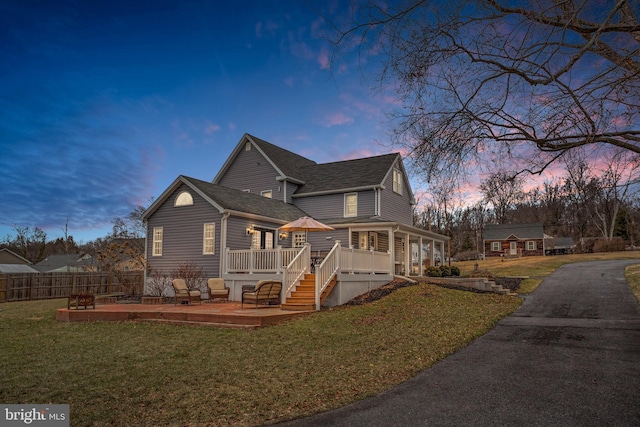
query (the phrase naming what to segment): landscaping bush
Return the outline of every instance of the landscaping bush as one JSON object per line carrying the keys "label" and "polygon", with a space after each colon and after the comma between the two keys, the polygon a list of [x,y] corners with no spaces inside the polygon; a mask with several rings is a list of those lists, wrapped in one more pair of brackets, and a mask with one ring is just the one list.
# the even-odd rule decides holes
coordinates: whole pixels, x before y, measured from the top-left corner
{"label": "landscaping bush", "polygon": [[460,276],[461,272],[459,268],[456,266],[451,266],[450,268],[452,277],[453,276]]}
{"label": "landscaping bush", "polygon": [[441,276],[444,277],[448,277],[452,275],[451,272],[451,268],[447,265],[442,265],[438,268],[440,268]]}
{"label": "landscaping bush", "polygon": [[440,268],[435,266],[430,266],[432,267],[428,267],[426,271],[427,272],[427,276],[432,277],[441,277],[442,275]]}
{"label": "landscaping bush", "polygon": [[166,291],[171,288],[171,284],[172,280],[166,273],[162,273],[156,270],[153,270],[148,278],[145,290],[145,295],[150,296],[164,296]]}
{"label": "landscaping bush", "polygon": [[170,272],[171,277],[184,279],[187,287],[191,290],[204,290],[205,282],[204,272],[202,267],[198,267],[195,263],[191,262],[187,262],[179,265],[175,269]]}

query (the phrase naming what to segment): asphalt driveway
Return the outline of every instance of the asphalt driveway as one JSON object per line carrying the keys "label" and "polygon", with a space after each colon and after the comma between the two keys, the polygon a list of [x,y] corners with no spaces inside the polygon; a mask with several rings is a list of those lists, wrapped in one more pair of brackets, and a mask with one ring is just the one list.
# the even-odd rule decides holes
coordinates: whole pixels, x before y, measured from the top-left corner
{"label": "asphalt driveway", "polygon": [[495,328],[466,347],[410,380],[381,394],[337,410],[283,424],[287,426],[593,426],[640,426],[640,308],[624,277],[624,266],[639,262],[626,260],[583,263],[565,265],[548,277],[526,300],[517,312],[499,322]]}

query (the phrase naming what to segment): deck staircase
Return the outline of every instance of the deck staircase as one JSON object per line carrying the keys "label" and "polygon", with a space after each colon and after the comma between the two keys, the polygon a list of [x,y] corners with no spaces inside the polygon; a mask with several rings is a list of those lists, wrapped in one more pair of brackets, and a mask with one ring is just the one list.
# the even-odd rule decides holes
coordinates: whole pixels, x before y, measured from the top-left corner
{"label": "deck staircase", "polygon": [[[300,311],[315,310],[315,274],[306,274],[296,288],[281,306],[281,310]],[[335,286],[337,282],[335,275],[320,297],[320,305],[324,302]]]}

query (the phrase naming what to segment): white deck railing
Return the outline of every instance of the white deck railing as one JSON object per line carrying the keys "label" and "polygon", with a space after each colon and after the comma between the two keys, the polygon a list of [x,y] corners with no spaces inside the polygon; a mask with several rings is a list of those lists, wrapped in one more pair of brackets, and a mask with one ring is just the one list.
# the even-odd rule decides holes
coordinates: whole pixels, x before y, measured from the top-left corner
{"label": "white deck railing", "polygon": [[311,245],[307,243],[295,257],[287,266],[284,272],[283,297],[286,298],[290,297],[294,287],[304,276],[304,274],[310,271],[310,267],[311,261],[310,257],[311,251]]}
{"label": "white deck railing", "polygon": [[301,250],[298,248],[280,248],[257,250],[252,249],[242,250],[226,250],[226,273],[283,273],[286,268]]}
{"label": "white deck railing", "polygon": [[363,273],[386,274],[392,274],[391,265],[391,252],[379,252],[371,250],[367,250],[348,248],[340,248],[340,273]]}
{"label": "white deck railing", "polygon": [[333,247],[329,253],[315,269],[315,304],[317,309],[319,309],[321,303],[320,299],[322,294],[333,278],[337,273],[340,267],[340,256],[341,245],[340,241],[336,241]]}
{"label": "white deck railing", "polygon": [[[290,296],[296,285],[303,277],[307,273],[311,271],[311,247],[308,243],[302,248],[281,248],[262,250],[226,250],[226,273],[248,273],[277,274],[282,277],[283,285],[282,295],[283,300]],[[329,253],[315,269],[316,281],[316,309],[320,308],[320,296],[337,273],[350,274],[362,273],[377,274],[393,274],[390,252],[380,252],[341,247],[340,241],[336,241],[334,246]]]}

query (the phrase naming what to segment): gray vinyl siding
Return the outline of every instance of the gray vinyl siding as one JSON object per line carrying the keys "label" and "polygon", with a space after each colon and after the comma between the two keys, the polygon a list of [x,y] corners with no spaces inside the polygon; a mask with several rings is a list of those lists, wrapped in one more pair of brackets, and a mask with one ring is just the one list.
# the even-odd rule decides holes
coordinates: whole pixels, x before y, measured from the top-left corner
{"label": "gray vinyl siding", "polygon": [[[299,185],[291,182],[287,182],[286,185],[286,198],[285,202],[291,204],[295,204],[293,199],[292,197],[295,193],[299,187]],[[285,183],[282,183],[283,189],[284,192],[284,187]]]}
{"label": "gray vinyl siding", "polygon": [[[298,198],[294,199],[294,204],[310,216],[316,219],[340,218],[344,216],[344,209],[345,195],[352,192],[342,193]],[[375,213],[375,191],[363,191],[357,192],[358,196],[357,216],[373,216]]]}
{"label": "gray vinyl siding", "polygon": [[[185,185],[181,185],[153,214],[148,220],[147,237],[147,260],[151,270],[165,273],[169,273],[181,264],[192,262],[203,269],[203,275],[208,278],[220,276],[220,257],[221,215],[214,207]],[[203,236],[205,223],[215,223],[215,243],[213,255],[203,255]],[[163,227],[163,244],[161,256],[153,256],[153,231],[155,227]],[[193,198],[193,205],[187,206],[174,207],[175,198],[183,191],[189,191]]]}
{"label": "gray vinyl siding", "polygon": [[[307,240],[311,245],[312,254],[316,254],[319,253],[324,254],[332,249],[336,241],[340,240],[343,247],[348,247],[349,243],[349,236],[348,229],[336,229],[336,230],[324,232],[311,232],[307,233]],[[331,237],[331,239],[327,239],[327,237]]]}
{"label": "gray vinyl siding", "polygon": [[384,184],[385,188],[381,192],[381,210],[380,215],[382,219],[408,225],[413,225],[413,220],[411,200],[409,195],[410,193],[406,175],[403,175],[403,194],[401,195],[393,191],[393,173],[390,172]]}
{"label": "gray vinyl siding", "polygon": [[271,190],[273,199],[280,200],[284,199],[283,183],[276,180],[278,173],[253,145],[251,150],[247,151],[243,147],[226,172],[222,177],[218,183],[219,185],[242,190],[250,190],[251,193],[260,195],[262,191]]}
{"label": "gray vinyl siding", "polygon": [[263,221],[258,221],[242,217],[236,217],[232,216],[227,219],[227,247],[231,250],[238,250],[251,248],[252,237],[246,233],[247,228],[252,226],[276,231],[274,246],[281,245],[284,247],[290,247],[290,242],[288,245],[283,242],[278,240],[277,229],[280,225]]}

